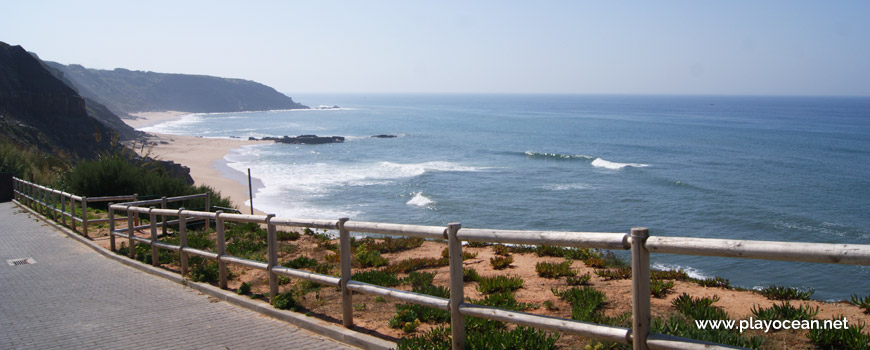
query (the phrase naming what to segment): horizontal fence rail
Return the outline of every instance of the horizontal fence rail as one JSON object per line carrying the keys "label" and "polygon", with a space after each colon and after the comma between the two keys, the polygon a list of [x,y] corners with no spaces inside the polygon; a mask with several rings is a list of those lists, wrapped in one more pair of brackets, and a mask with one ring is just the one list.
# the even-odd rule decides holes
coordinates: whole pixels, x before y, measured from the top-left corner
{"label": "horizontal fence rail", "polygon": [[[342,324],[349,328],[353,326],[352,292],[371,294],[443,310],[450,311],[453,349],[465,349],[465,316],[471,316],[631,345],[636,349],[724,349],[728,346],[650,332],[650,253],[657,253],[858,265],[870,265],[870,245],[806,243],[651,236],[646,228],[632,228],[628,233],[606,232],[567,232],[477,229],[463,228],[457,223],[441,226],[429,226],[353,221],[343,217],[335,220],[290,218],[278,218],[273,215],[251,215],[166,208],[166,202],[197,199],[199,195],[139,201],[133,196],[98,197],[104,201],[131,200],[108,205],[111,247],[115,251],[114,238],[119,237],[129,240],[129,256],[134,258],[136,242],[150,245],[152,249],[152,264],[159,267],[158,248],[180,253],[182,275],[188,274],[187,259],[191,255],[217,261],[219,265],[219,286],[227,289],[227,263],[268,272],[271,298],[278,294],[278,275],[290,277],[340,288],[342,297]],[[630,250],[632,259],[632,328],[626,328],[578,321],[471,304],[464,301],[462,271],[462,242],[480,242],[622,250]],[[351,280],[350,232],[421,238],[448,241],[450,298],[440,298]],[[280,266],[277,259],[276,227],[313,228],[339,231],[340,277]],[[225,225],[227,221],[263,224],[267,227],[268,261],[255,261],[226,254]],[[22,205],[47,208],[54,214],[59,212],[46,199],[47,193],[87,203],[88,199],[15,179],[16,201]],[[214,221],[217,240],[215,253],[187,247],[186,224],[192,220]],[[157,227],[178,224],[179,245],[158,242]],[[151,219],[147,225],[135,225],[132,220],[140,215],[148,215]],[[135,236],[134,230],[150,229],[149,238]],[[127,219],[127,228],[116,230],[116,220]],[[61,204],[61,217],[75,217],[70,213],[66,213]],[[115,217],[114,212],[125,212],[127,217]],[[162,223],[156,220],[157,215],[163,217]],[[163,208],[145,207],[160,204]],[[165,217],[177,217],[169,221]]]}

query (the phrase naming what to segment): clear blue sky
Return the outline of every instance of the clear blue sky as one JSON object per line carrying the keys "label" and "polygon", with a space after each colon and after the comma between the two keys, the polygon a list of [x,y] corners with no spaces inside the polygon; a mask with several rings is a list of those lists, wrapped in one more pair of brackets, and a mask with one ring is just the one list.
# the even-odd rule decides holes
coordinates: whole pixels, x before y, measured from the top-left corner
{"label": "clear blue sky", "polygon": [[103,69],[122,67],[136,70],[213,75],[257,80],[286,93],[331,92],[415,92],[664,94],[831,95],[870,95],[870,1],[654,1],[638,3],[607,1],[298,1],[263,1],[250,4],[238,1],[8,1],[0,2],[0,41],[22,46],[48,60]]}

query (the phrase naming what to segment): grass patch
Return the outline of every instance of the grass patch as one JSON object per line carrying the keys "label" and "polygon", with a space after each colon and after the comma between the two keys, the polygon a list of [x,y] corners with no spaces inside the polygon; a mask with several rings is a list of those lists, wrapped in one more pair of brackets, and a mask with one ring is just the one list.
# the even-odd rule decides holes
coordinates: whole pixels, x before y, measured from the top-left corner
{"label": "grass patch", "polygon": [[560,291],[555,289],[552,290],[553,294],[572,305],[572,319],[580,321],[589,322],[602,323],[603,316],[599,311],[606,302],[606,297],[604,293],[592,287],[587,287],[580,288],[575,287]]}
{"label": "grass patch", "polygon": [[672,280],[685,281],[690,279],[687,273],[681,269],[676,270],[654,270],[650,271],[651,278],[657,280]]}
{"label": "grass patch", "polygon": [[543,245],[536,247],[535,252],[539,257],[562,257],[573,260],[582,260],[599,255],[591,249],[583,248],[575,248]]}
{"label": "grass patch", "polygon": [[683,315],[676,314],[666,319],[658,318],[654,318],[651,327],[651,331],[654,332],[704,341],[741,347],[746,348],[757,349],[763,344],[763,339],[759,337],[743,337],[737,330],[711,329],[701,329],[697,328],[694,322]]}
{"label": "grass patch", "polygon": [[480,293],[487,294],[491,294],[503,292],[512,292],[522,288],[524,282],[520,277],[514,276],[509,276],[497,275],[499,276],[487,277],[481,277],[477,289]]}
{"label": "grass patch", "polygon": [[318,265],[318,261],[315,259],[303,256],[301,256],[294,259],[288,261],[282,264],[282,266],[290,268],[298,269],[305,268],[312,268]]}
{"label": "grass patch", "polygon": [[815,291],[811,289],[805,290],[800,290],[796,288],[772,285],[766,287],[758,292],[770,300],[810,300],[810,298]]}
{"label": "grass patch", "polygon": [[549,278],[557,278],[565,276],[576,276],[577,272],[571,269],[572,261],[568,260],[560,263],[540,262],[536,263],[535,269],[538,275],[542,277]]}
{"label": "grass patch", "polygon": [[[466,324],[467,339],[466,348],[470,350],[495,349],[529,349],[552,350],[557,349],[555,344],[560,335],[522,326],[509,330],[500,322],[468,317]],[[423,349],[432,350],[447,350],[451,349],[450,327],[436,327],[419,336],[402,338],[397,343],[397,350]]]}
{"label": "grass patch", "polygon": [[238,295],[246,295],[251,294],[251,287],[252,287],[250,282],[243,282],[239,287],[237,291]]}
{"label": "grass patch", "polygon": [[514,262],[514,258],[511,256],[496,256],[492,258],[491,257],[490,262],[493,268],[497,270],[502,270],[508,268]]}
{"label": "grass patch", "polygon": [[494,254],[501,256],[505,256],[506,257],[511,255],[510,249],[507,245],[498,244],[493,246],[493,250]]}

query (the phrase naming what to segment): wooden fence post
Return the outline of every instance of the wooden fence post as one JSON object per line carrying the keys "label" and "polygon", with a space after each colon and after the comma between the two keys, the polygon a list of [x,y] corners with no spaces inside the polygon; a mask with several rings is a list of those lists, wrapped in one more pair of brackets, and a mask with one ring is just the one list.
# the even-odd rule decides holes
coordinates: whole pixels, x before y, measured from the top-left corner
{"label": "wooden fence post", "polygon": [[650,306],[650,300],[651,296],[650,287],[650,269],[649,252],[644,245],[649,236],[649,232],[647,228],[639,227],[631,229],[632,296],[632,313],[633,317],[632,332],[632,345],[634,350],[644,350],[648,349],[647,342],[647,338],[650,332],[651,313]]}
{"label": "wooden fence post", "polygon": [[342,321],[345,328],[353,328],[353,316],[352,291],[346,287],[351,278],[351,253],[350,232],[345,227],[345,223],[350,219],[346,218],[340,218],[337,224],[340,234],[340,285],[342,296]]}
{"label": "wooden fence post", "polygon": [[[133,221],[134,225],[137,226],[139,225],[139,216],[138,212],[137,212]],[[134,194],[134,198],[133,202],[138,201],[138,194]],[[129,215],[129,212],[128,213]]]}
{"label": "wooden fence post", "polygon": [[115,228],[114,209],[112,209],[113,202],[109,202],[107,209],[108,209],[109,232],[110,251],[114,252],[116,249],[116,245],[114,232]]}
{"label": "wooden fence post", "polygon": [[134,229],[135,225],[134,220],[134,216],[139,217],[137,212],[135,216],[131,211],[131,207],[129,204],[127,207],[127,221],[128,229],[127,227],[128,239],[128,255],[130,259],[135,259],[135,253]]}
{"label": "wooden fence post", "polygon": [[276,226],[270,222],[275,216],[275,214],[268,214],[266,218],[267,230],[268,252],[268,265],[270,293],[270,300],[274,300],[277,295],[278,295],[279,291],[278,277],[276,273],[272,272],[273,268],[278,265],[277,248],[277,237]]}
{"label": "wooden fence post", "polygon": [[149,214],[151,239],[152,261],[152,265],[156,267],[160,266],[159,261],[159,253],[158,248],[155,243],[157,242],[156,216],[153,212],[154,207],[152,205],[149,209]]}
{"label": "wooden fence post", "polygon": [[[205,200],[205,210],[206,212],[210,212],[211,207],[210,200],[210,196],[208,195],[206,195]],[[209,218],[205,218],[205,230],[207,231],[210,227],[210,220]]]}
{"label": "wooden fence post", "polygon": [[[161,215],[162,223],[162,235],[166,236],[167,232],[167,222],[166,215]],[[167,209],[167,199],[164,195],[161,199],[161,209]]]}
{"label": "wooden fence post", "polygon": [[66,193],[62,192],[60,196],[61,204],[61,221],[63,226],[66,226],[66,219],[67,215],[66,210]]}
{"label": "wooden fence post", "polygon": [[227,264],[221,258],[226,254],[225,229],[223,219],[219,217],[223,212],[219,210],[216,213],[216,236],[218,255],[219,281],[219,287],[223,289],[227,289]]}
{"label": "wooden fence post", "polygon": [[187,276],[188,272],[188,255],[184,250],[187,246],[186,215],[181,215],[184,209],[183,207],[178,209],[179,231],[179,243],[180,247],[179,251],[180,255],[180,264],[181,272],[182,276]]}
{"label": "wooden fence post", "polygon": [[465,350],[466,344],[465,317],[460,314],[459,307],[464,301],[463,263],[462,256],[462,246],[461,241],[457,237],[457,233],[461,227],[461,223],[451,223],[447,225],[446,233],[448,237],[449,262],[450,297],[449,302],[451,317],[451,324],[452,346],[452,350]]}
{"label": "wooden fence post", "polygon": [[76,204],[74,199],[72,195],[69,197],[70,201],[70,217],[72,228],[73,231],[77,231],[76,227],[76,223],[77,223],[75,214],[76,208]]}
{"label": "wooden fence post", "polygon": [[82,211],[82,232],[84,237],[88,237],[88,224],[87,211],[88,201],[87,197],[82,197],[81,205]]}
{"label": "wooden fence post", "polygon": [[52,206],[52,217],[53,221],[57,222],[57,215],[58,207],[57,205],[58,193],[54,191],[51,192]]}

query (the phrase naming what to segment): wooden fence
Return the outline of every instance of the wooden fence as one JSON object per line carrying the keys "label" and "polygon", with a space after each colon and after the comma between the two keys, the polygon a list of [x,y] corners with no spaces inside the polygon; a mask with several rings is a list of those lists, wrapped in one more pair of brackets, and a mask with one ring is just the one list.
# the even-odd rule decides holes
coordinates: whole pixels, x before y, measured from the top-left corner
{"label": "wooden fence", "polygon": [[[136,242],[148,244],[152,246],[152,264],[159,266],[158,249],[166,249],[180,253],[181,273],[187,275],[187,256],[193,255],[217,261],[219,266],[219,287],[227,289],[227,264],[232,263],[268,272],[272,299],[278,294],[278,275],[297,278],[340,288],[342,297],[342,324],[349,328],[353,326],[352,292],[368,293],[443,310],[450,311],[453,349],[465,349],[465,316],[472,316],[630,345],[635,349],[715,349],[727,346],[650,332],[650,253],[660,253],[857,265],[870,265],[870,245],[806,243],[651,236],[646,228],[632,228],[629,233],[611,232],[570,232],[476,229],[462,228],[458,222],[443,226],[426,226],[354,221],[343,218],[335,220],[280,218],[270,215],[249,215],[142,207],[150,202],[130,202],[109,205],[110,236],[128,239],[130,248]],[[476,242],[539,245],[617,250],[631,250],[632,284],[632,328],[603,325],[477,305],[466,302],[463,295],[462,242]],[[440,298],[351,280],[350,232],[431,239],[448,241],[449,261],[450,299]],[[279,226],[339,230],[340,277],[326,275],[279,266],[277,256],[277,230]],[[250,260],[226,254],[225,225],[227,221],[263,224],[267,226],[268,262]],[[217,247],[214,253],[188,247],[185,221],[192,219],[214,220],[216,224]],[[173,245],[157,241],[157,215],[179,217],[179,245]],[[150,228],[151,238],[136,237],[132,229],[115,229],[115,211],[126,212],[129,228]],[[149,214],[151,224],[140,227],[133,225],[132,218],[140,214]],[[26,188],[16,187],[16,191],[31,191],[35,185],[18,180]]]}

